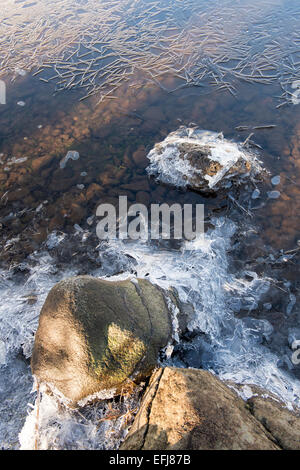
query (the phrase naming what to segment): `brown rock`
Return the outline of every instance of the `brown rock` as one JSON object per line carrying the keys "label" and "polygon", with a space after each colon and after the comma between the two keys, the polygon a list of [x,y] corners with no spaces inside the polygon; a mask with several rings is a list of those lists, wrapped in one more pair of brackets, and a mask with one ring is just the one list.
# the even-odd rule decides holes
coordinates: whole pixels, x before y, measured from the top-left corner
{"label": "brown rock", "polygon": [[86,200],[88,201],[92,199],[96,196],[98,196],[101,194],[102,190],[101,186],[95,183],[92,183],[88,188],[86,192]]}
{"label": "brown rock", "polygon": [[27,188],[20,188],[16,190],[8,192],[7,197],[8,201],[12,202],[15,201],[19,201],[23,200],[29,193],[31,191]]}
{"label": "brown rock", "polygon": [[43,168],[51,162],[55,157],[52,155],[46,155],[32,160],[31,165],[33,170],[36,172],[40,171]]}
{"label": "brown rock", "polygon": [[135,193],[131,191],[124,189],[123,189],[116,187],[117,188],[113,188],[109,189],[109,195],[113,197],[126,196],[127,196],[128,200],[133,201],[135,201]]}
{"label": "brown rock", "polygon": [[70,208],[68,214],[69,219],[73,224],[78,223],[81,221],[85,214],[85,209],[81,206],[79,204],[73,203]]}
{"label": "brown rock", "polygon": [[113,185],[117,183],[116,179],[113,177],[110,171],[108,171],[101,173],[98,177],[98,179],[104,187],[105,186],[109,186]]}
{"label": "brown rock", "polygon": [[[94,209],[95,214],[98,206],[101,201],[101,204],[110,204],[117,208],[119,207],[119,199],[116,197],[111,197],[111,196],[107,194],[104,194],[101,198],[101,200],[97,201],[97,203]],[[110,194],[110,192],[108,193]]]}
{"label": "brown rock", "polygon": [[140,146],[132,155],[132,158],[134,162],[138,167],[142,168],[146,168],[149,162],[146,156],[146,150],[144,146]]}
{"label": "brown rock", "polygon": [[152,377],[133,425],[125,441],[121,446],[121,450],[273,450],[280,449],[275,440],[258,420],[252,415],[244,401],[233,391],[216,377],[207,371],[190,369],[167,368],[155,371]]}
{"label": "brown rock", "polygon": [[254,153],[235,142],[227,141],[220,134],[182,126],[176,131],[171,133],[161,142],[157,143],[148,155],[150,163],[147,169],[148,174],[156,177],[161,182],[172,186],[192,189],[200,192],[213,193],[222,188],[227,190],[231,184],[240,185],[256,177],[263,177],[263,170]]}
{"label": "brown rock", "polygon": [[33,241],[37,243],[37,245],[40,245],[47,237],[48,233],[46,228],[42,227],[40,227],[37,232],[34,232],[31,236]]}
{"label": "brown rock", "polygon": [[152,191],[152,195],[153,199],[155,199],[157,198],[158,200],[163,198],[167,193],[168,191],[169,193],[169,188],[161,184],[162,185],[157,185],[155,189]]}
{"label": "brown rock", "polygon": [[252,414],[272,435],[276,440],[280,447],[287,450],[300,450],[300,416],[295,414],[284,408],[282,404],[271,399],[266,399],[259,396],[255,396],[248,400],[248,401]]}
{"label": "brown rock", "polygon": [[58,214],[50,220],[48,224],[49,233],[55,229],[59,229],[62,230],[65,224],[65,218],[60,214]]}
{"label": "brown rock", "polygon": [[130,168],[134,168],[135,166],[135,164],[133,162],[126,153],[123,158],[123,162],[126,167]]}

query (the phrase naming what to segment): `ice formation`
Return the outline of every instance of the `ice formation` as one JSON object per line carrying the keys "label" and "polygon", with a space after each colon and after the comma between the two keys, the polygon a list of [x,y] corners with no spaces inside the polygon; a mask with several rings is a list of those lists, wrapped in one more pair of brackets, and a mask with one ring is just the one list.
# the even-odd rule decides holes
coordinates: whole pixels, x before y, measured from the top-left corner
{"label": "ice formation", "polygon": [[[236,276],[230,273],[227,260],[227,251],[236,228],[228,219],[213,220],[216,227],[192,242],[185,242],[180,250],[163,248],[150,242],[116,240],[108,244],[104,242],[100,252],[102,265],[89,274],[111,280],[128,277],[144,277],[166,289],[175,288],[182,302],[191,304],[195,313],[190,320],[188,329],[203,332],[188,344],[180,343],[176,331],[172,342],[165,351],[166,363],[171,364],[206,368],[218,374],[221,378],[244,384],[256,384],[275,394],[290,406],[300,405],[300,389],[299,382],[278,366],[279,357],[270,351],[264,344],[272,334],[272,327],[268,321],[249,318],[239,319],[235,317],[236,312],[255,309],[261,294],[268,289],[269,281],[249,272]],[[47,293],[53,284],[63,278],[78,274],[78,269],[70,267],[64,271],[57,271],[51,251],[68,242],[67,237],[52,233],[46,244],[48,252],[36,253],[20,266],[19,274],[12,275],[3,270],[0,278],[2,297],[0,308],[0,338],[1,342],[0,389],[0,441],[3,448],[19,448],[18,433],[22,448],[36,448],[35,425],[39,408],[39,448],[102,449],[117,448],[126,430],[127,417],[131,415],[137,405],[136,399],[120,408],[114,403],[114,419],[106,419],[110,414],[110,402],[101,402],[84,406],[79,412],[70,409],[51,394],[42,391],[39,400],[35,401],[36,393],[32,393],[32,379],[28,362],[30,357],[40,309]],[[172,356],[174,346],[181,348],[185,359],[185,365]],[[173,322],[176,328],[176,316],[179,312],[174,312]]]}
{"label": "ice formation", "polygon": [[80,157],[79,153],[76,151],[68,151],[66,155],[60,162],[60,168],[63,169],[65,168],[69,160],[73,160],[75,161],[79,159]]}
{"label": "ice formation", "polygon": [[27,417],[24,425],[19,435],[20,450],[96,450],[117,449],[126,435],[128,426],[137,410],[138,404],[138,399],[136,395],[125,398],[120,402],[105,401],[101,400],[77,409],[70,409],[64,402],[48,392],[45,386],[41,386],[39,396]]}
{"label": "ice formation", "polygon": [[[7,0],[1,4],[0,19],[0,75],[15,74],[34,69],[41,80],[55,82],[58,89],[82,88],[87,96],[97,95],[100,99],[111,98],[120,85],[127,82],[134,74],[134,86],[142,86],[150,82],[168,91],[186,86],[211,87],[237,95],[237,81],[267,84],[280,83],[282,89],[279,106],[289,103],[298,104],[300,71],[299,50],[299,2],[295,0],[284,2],[280,0],[230,0],[203,2],[196,0],[137,0],[106,1],[86,0],[83,4],[69,0],[37,0],[33,2],[18,2]],[[165,88],[164,78],[171,75],[178,81],[170,88]]]}
{"label": "ice formation", "polygon": [[151,164],[147,167],[148,174],[156,176],[158,181],[180,188],[186,187],[205,192],[231,187],[232,183],[240,184],[259,175],[262,169],[255,155],[238,144],[224,139],[223,135],[215,132],[183,127],[168,135],[163,142],[157,143],[148,155]]}

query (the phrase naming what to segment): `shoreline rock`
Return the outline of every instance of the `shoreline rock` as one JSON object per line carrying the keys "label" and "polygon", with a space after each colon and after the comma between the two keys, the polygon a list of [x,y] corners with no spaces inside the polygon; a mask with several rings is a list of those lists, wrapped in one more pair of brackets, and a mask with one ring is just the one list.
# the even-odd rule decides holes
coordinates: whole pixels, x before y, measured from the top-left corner
{"label": "shoreline rock", "polygon": [[128,435],[119,450],[265,450],[300,449],[300,417],[284,408],[279,402],[259,396],[254,396],[246,401],[242,400],[233,389],[209,372],[204,370],[172,368],[168,367],[164,369],[158,369],[153,373],[148,388],[145,393],[138,413]]}
{"label": "shoreline rock", "polygon": [[116,393],[120,392],[126,381],[135,379],[139,381],[150,375],[157,363],[159,351],[167,345],[172,336],[172,321],[163,290],[144,279],[117,281],[108,281],[86,276],[79,276],[59,282],[51,289],[40,314],[39,325],[36,335],[31,364],[32,370],[38,381],[47,383],[53,386],[74,404],[87,397],[102,392],[112,390]]}

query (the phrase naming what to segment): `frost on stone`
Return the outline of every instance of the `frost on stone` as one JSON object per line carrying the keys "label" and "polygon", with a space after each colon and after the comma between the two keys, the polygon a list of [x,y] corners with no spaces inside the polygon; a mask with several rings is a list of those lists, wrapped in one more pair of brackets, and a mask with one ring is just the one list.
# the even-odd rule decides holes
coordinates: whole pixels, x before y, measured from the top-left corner
{"label": "frost on stone", "polygon": [[60,162],[60,168],[63,169],[65,168],[69,160],[77,161],[80,157],[79,153],[76,151],[68,151],[66,155]]}
{"label": "frost on stone", "polygon": [[182,127],[168,135],[165,140],[155,145],[148,155],[150,163],[147,169],[149,175],[156,176],[158,181],[180,188],[190,188],[197,191],[214,192],[221,188],[225,189],[231,187],[232,183],[239,185],[251,179],[253,180],[261,174],[262,168],[255,154],[243,148],[241,144],[227,140],[222,135],[215,132],[186,127]]}
{"label": "frost on stone", "polygon": [[41,385],[38,398],[31,407],[19,436],[21,450],[61,450],[98,450],[117,449],[128,432],[128,426],[131,424],[138,406],[139,395],[135,393],[131,396],[125,397],[119,402],[98,400],[91,404],[85,404],[79,408],[73,409],[52,393],[48,393],[46,385]]}

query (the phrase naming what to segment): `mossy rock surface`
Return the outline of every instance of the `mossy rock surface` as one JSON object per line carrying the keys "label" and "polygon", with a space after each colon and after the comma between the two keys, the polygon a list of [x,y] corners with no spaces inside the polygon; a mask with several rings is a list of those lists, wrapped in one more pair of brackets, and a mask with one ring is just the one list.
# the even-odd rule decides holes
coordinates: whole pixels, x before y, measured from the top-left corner
{"label": "mossy rock surface", "polygon": [[74,403],[81,399],[98,392],[114,389],[117,394],[128,379],[141,379],[150,375],[157,362],[159,351],[166,346],[171,336],[171,318],[163,291],[146,280],[105,281],[88,276],[78,276],[60,282],[52,288],[41,311],[32,359],[32,373],[41,381],[52,384],[64,395]]}

